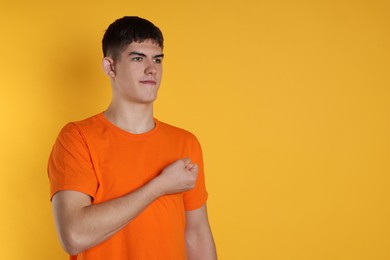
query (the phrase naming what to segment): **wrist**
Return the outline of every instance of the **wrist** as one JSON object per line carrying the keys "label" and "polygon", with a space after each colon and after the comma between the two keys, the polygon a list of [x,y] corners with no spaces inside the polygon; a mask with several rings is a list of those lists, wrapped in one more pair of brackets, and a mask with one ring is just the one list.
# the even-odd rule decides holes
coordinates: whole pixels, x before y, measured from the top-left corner
{"label": "wrist", "polygon": [[158,175],[157,177],[153,179],[146,185],[149,192],[154,199],[156,199],[164,195],[163,191],[162,190],[158,180]]}

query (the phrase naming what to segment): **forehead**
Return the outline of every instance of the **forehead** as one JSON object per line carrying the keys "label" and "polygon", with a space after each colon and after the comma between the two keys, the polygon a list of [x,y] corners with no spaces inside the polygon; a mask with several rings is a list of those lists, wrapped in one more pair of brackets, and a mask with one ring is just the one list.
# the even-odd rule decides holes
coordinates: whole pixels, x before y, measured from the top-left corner
{"label": "forehead", "polygon": [[131,53],[132,52],[139,52],[144,54],[148,56],[150,55],[152,56],[157,55],[162,53],[162,49],[155,41],[151,40],[146,40],[142,42],[133,42],[126,47],[122,52],[122,55],[127,55]]}

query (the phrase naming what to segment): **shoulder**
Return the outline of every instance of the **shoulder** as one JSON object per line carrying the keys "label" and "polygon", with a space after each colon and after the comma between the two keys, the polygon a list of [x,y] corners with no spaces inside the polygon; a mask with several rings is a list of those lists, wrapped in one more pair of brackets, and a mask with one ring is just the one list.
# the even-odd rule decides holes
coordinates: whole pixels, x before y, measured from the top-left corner
{"label": "shoulder", "polygon": [[200,143],[196,135],[189,131],[166,123],[160,122],[159,123],[159,128],[160,136],[161,136],[166,140],[173,144],[175,144],[179,147],[185,147],[185,148],[190,154],[194,153],[197,154],[201,154],[202,152],[202,148]]}
{"label": "shoulder", "polygon": [[87,141],[90,137],[95,136],[100,132],[102,132],[103,124],[99,121],[100,114],[98,114],[82,120],[69,122],[62,128],[57,138],[58,142],[63,143],[72,143],[76,142],[81,143],[87,143]]}
{"label": "shoulder", "polygon": [[160,131],[166,135],[181,139],[183,138],[194,142],[198,142],[198,140],[196,136],[191,132],[182,128],[177,127],[167,123],[159,121],[156,119],[155,118],[156,122],[159,124]]}
{"label": "shoulder", "polygon": [[103,115],[104,114],[100,113],[99,114],[92,116],[82,120],[72,122],[69,124],[73,124],[73,125],[81,130],[85,130],[86,131],[96,129],[98,129],[105,125],[104,124],[102,119]]}
{"label": "shoulder", "polygon": [[101,120],[102,113],[77,121],[73,121],[66,124],[62,129],[60,134],[74,134],[78,133],[78,134],[82,135],[86,134],[90,132],[95,132],[102,128],[104,125]]}

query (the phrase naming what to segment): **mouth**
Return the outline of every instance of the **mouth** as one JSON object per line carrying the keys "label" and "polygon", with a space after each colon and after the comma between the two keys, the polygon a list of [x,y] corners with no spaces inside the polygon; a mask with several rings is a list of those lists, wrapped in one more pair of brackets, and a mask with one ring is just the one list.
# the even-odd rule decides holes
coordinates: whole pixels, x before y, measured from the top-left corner
{"label": "mouth", "polygon": [[156,81],[152,80],[143,80],[138,82],[141,82],[139,83],[150,85],[155,85],[158,83]]}

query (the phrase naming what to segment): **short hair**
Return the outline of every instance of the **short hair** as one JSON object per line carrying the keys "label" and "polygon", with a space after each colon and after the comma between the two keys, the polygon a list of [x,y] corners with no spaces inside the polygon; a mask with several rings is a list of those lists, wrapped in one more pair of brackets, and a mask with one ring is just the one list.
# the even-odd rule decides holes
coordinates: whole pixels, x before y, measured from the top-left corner
{"label": "short hair", "polygon": [[120,57],[120,53],[130,44],[133,42],[137,42],[140,43],[146,40],[152,40],[156,44],[163,49],[163,36],[161,30],[148,20],[139,17],[133,16],[125,16],[113,22],[107,29],[104,34],[102,42],[103,53],[105,57],[109,56],[115,60]]}

